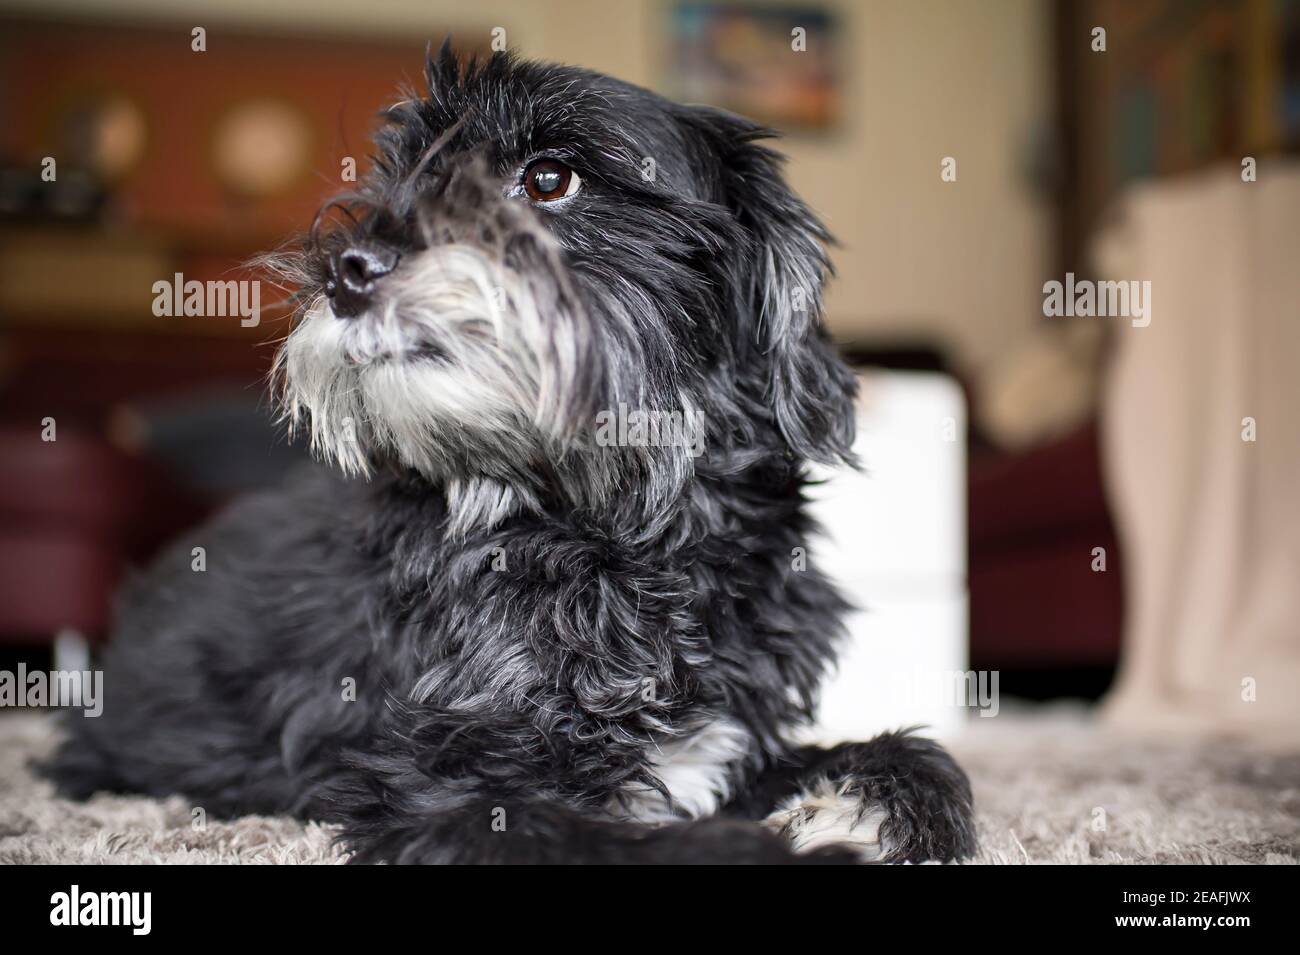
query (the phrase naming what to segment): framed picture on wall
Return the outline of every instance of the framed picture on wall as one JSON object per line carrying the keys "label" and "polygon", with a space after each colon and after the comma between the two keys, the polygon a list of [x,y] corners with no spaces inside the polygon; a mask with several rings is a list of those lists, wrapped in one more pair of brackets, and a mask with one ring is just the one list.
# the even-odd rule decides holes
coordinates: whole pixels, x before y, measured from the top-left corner
{"label": "framed picture on wall", "polygon": [[742,6],[715,2],[679,2],[671,7],[667,85],[677,99],[721,107],[753,118],[783,131],[827,131],[836,125],[839,112],[840,82],[837,52],[837,19],[829,8],[813,5]]}

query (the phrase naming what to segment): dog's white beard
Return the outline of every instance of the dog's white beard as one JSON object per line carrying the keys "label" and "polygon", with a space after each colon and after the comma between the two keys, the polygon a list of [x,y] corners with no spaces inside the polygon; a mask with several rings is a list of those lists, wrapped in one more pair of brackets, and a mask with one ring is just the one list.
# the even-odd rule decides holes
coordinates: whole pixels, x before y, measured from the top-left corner
{"label": "dog's white beard", "polygon": [[[286,411],[294,427],[307,426],[313,451],[352,474],[368,474],[372,448],[447,485],[474,513],[491,518],[511,509],[510,492],[490,480],[492,462],[520,465],[550,446],[562,446],[574,424],[570,402],[579,372],[578,317],[564,307],[550,276],[530,280],[472,246],[451,244],[416,253],[382,281],[374,307],[354,319],[336,318],[324,297],[313,303],[287,339],[277,359]],[[465,470],[470,454],[475,472]],[[422,348],[434,357],[419,357]]]}

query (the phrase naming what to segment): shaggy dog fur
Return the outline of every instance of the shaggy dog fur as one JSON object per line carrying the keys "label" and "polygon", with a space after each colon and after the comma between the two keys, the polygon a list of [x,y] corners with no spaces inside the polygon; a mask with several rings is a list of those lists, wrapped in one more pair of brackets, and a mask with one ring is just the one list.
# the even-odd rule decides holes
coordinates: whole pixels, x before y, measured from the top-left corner
{"label": "shaggy dog fur", "polygon": [[[802,509],[803,463],[847,461],[853,436],[853,381],[819,324],[826,232],[784,182],[763,128],[716,110],[680,106],[602,75],[497,56],[465,64],[444,48],[428,65],[428,96],[411,96],[388,111],[373,175],[320,220],[301,249],[274,260],[301,298],[302,315],[279,355],[280,386],[287,412],[337,470],[303,474],[282,489],[247,500],[170,551],[126,596],[106,664],[104,716],[70,721],[71,736],[47,768],[64,793],[83,797],[99,790],[185,795],[214,816],[286,813],[338,823],[353,860],[401,862],[798,862],[957,859],[975,849],[967,778],[937,745],[904,732],[822,751],[786,742],[809,718],[818,684],[834,655],[844,603],[826,580],[793,559],[812,531]],[[193,547],[205,548],[206,570],[194,571]],[[601,430],[602,412],[630,425]]]}

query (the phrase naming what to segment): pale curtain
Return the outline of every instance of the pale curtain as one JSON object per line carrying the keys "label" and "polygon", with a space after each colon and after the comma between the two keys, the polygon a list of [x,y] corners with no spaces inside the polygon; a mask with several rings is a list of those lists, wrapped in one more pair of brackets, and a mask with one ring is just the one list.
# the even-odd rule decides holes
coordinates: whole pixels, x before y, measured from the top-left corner
{"label": "pale curtain", "polygon": [[1300,738],[1300,167],[1264,161],[1255,182],[1244,182],[1237,167],[1138,187],[1120,205],[1118,223],[1099,242],[1098,257],[1105,278],[1151,280],[1152,323],[1140,329],[1121,318],[1071,320],[1112,322],[1117,349],[1102,394],[1106,476],[1124,550],[1128,607],[1121,676],[1105,710],[1109,719],[1132,727],[1214,731]]}

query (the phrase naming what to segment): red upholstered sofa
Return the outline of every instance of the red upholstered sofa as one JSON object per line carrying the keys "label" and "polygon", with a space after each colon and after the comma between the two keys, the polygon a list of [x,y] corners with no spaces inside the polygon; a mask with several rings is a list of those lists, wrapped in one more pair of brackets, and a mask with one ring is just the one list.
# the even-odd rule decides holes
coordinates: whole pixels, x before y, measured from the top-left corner
{"label": "red upholstered sofa", "polygon": [[47,643],[59,630],[72,629],[92,640],[104,637],[109,619],[111,595],[130,564],[144,559],[166,538],[201,514],[200,506],[154,463],[123,453],[99,438],[72,430],[58,430],[54,441],[42,441],[40,420],[34,418],[29,426],[11,424],[0,428],[0,639],[10,643]]}
{"label": "red upholstered sofa", "polygon": [[[971,663],[974,668],[1025,671],[1070,668],[1111,668],[1118,661],[1123,607],[1119,546],[1104,493],[1097,427],[1093,422],[1064,437],[1019,454],[973,451],[969,464],[969,522],[971,625]],[[1094,548],[1105,550],[1105,572],[1094,571]]]}

